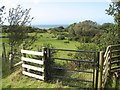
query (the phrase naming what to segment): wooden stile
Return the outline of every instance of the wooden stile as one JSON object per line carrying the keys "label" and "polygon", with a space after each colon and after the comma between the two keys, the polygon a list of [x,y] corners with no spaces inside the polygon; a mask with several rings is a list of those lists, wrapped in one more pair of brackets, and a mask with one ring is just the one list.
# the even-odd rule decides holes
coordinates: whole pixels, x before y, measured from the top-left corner
{"label": "wooden stile", "polygon": [[[99,84],[98,88],[104,88],[107,81],[107,78],[109,74],[110,76],[110,72],[115,72],[111,70],[113,70],[114,67],[115,71],[119,70],[117,71],[120,71],[120,70],[117,69],[120,69],[119,63],[120,64],[119,62],[120,58],[120,44],[116,45],[112,45],[108,46],[104,55],[101,53],[100,55],[100,60],[99,58],[100,62],[101,67],[100,65],[99,79]],[[101,59],[102,57],[102,61]]]}
{"label": "wooden stile", "polygon": [[[41,80],[45,80],[45,75],[46,73],[45,68],[44,64],[45,66],[45,61],[47,57],[47,48],[43,48],[42,52],[33,51],[25,50],[24,51],[24,47],[21,51],[22,55],[21,59],[23,62],[22,66],[23,68],[23,72],[21,72],[25,75],[36,78]],[[25,54],[37,55],[42,57],[42,60],[40,60],[24,57],[27,55]],[[43,75],[39,75],[35,74],[36,71],[38,72],[38,71]],[[28,65],[30,64],[26,62],[30,62],[31,64],[34,63],[34,65]],[[34,73],[32,72],[30,71],[33,70],[35,71]],[[38,63],[40,66],[41,67],[38,67]]]}

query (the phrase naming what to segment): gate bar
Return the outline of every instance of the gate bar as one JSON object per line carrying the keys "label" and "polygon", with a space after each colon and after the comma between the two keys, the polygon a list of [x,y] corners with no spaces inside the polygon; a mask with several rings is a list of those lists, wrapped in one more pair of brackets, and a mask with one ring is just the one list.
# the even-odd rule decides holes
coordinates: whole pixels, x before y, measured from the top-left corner
{"label": "gate bar", "polygon": [[52,67],[53,69],[57,69],[66,70],[79,72],[92,73],[94,72],[91,71],[79,70],[74,70],[65,68],[57,67]]}

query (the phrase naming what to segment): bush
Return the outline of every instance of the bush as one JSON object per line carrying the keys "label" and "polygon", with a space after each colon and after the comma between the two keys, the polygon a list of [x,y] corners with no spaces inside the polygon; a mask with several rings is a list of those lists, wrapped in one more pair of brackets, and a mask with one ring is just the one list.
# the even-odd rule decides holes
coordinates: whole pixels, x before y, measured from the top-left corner
{"label": "bush", "polygon": [[68,40],[71,41],[72,41],[72,37],[68,37]]}
{"label": "bush", "polygon": [[64,43],[69,43],[69,41],[64,41]]}
{"label": "bush", "polygon": [[94,43],[98,44],[98,46],[99,46],[101,50],[105,50],[107,46],[111,45],[118,44],[119,41],[120,43],[120,40],[116,32],[109,32],[107,33],[103,33],[99,35],[100,34],[97,35],[92,39]]}
{"label": "bush", "polygon": [[52,38],[56,38],[55,34],[53,37],[52,35]]}
{"label": "bush", "polygon": [[62,35],[58,35],[57,40],[64,40],[66,38]]}
{"label": "bush", "polygon": [[72,53],[68,53],[67,56],[72,56],[73,54]]}
{"label": "bush", "polygon": [[40,37],[43,37],[43,35],[40,35]]}
{"label": "bush", "polygon": [[[74,58],[74,59],[83,60],[87,60],[92,61],[96,58],[94,57],[95,55],[94,54],[96,53],[84,52],[78,52],[80,53],[75,53]],[[96,45],[94,44],[90,44],[86,43],[88,44],[82,43],[84,44],[81,44],[78,46],[77,47],[78,50],[83,50],[92,51],[96,52],[95,51],[97,52],[99,49],[100,48]],[[84,69],[91,69],[92,68],[92,64],[88,63],[76,63],[79,68]]]}
{"label": "bush", "polygon": [[82,37],[84,36],[80,37],[79,41],[83,43],[90,43],[91,41],[91,37],[89,36],[90,37],[86,36]]}

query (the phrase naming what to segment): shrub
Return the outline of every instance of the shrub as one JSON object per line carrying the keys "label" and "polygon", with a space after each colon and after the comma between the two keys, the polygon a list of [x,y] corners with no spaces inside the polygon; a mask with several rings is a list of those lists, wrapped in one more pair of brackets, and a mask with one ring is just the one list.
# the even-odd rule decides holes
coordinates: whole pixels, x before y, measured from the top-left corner
{"label": "shrub", "polygon": [[55,34],[53,37],[52,35],[52,38],[56,38]]}
{"label": "shrub", "polygon": [[[80,60],[85,60],[94,61],[95,57],[95,53],[85,52],[81,52],[79,53],[75,53],[74,58]],[[84,44],[81,44],[78,46],[77,47],[78,50],[82,50],[93,51],[98,51],[99,47],[97,45],[93,44],[90,44],[86,43],[88,44],[82,43]],[[92,64],[88,63],[76,63],[79,68],[84,69],[88,69],[92,68]]]}
{"label": "shrub", "polygon": [[40,35],[40,37],[43,37],[43,35]]}
{"label": "shrub", "polygon": [[73,54],[72,53],[68,53],[67,56],[72,56]]}
{"label": "shrub", "polygon": [[64,40],[66,38],[62,35],[58,35],[57,40]]}
{"label": "shrub", "polygon": [[69,43],[69,41],[64,41],[64,43]]}

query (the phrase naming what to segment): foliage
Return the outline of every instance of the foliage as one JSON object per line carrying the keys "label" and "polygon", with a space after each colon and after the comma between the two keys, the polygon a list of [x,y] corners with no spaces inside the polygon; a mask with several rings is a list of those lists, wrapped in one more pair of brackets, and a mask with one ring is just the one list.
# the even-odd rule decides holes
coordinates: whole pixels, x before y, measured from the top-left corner
{"label": "foliage", "polygon": [[68,27],[69,37],[70,37],[74,40],[78,40],[77,41],[80,39],[82,40],[79,41],[85,42],[90,42],[90,40],[85,41],[80,38],[83,38],[84,36],[84,38],[89,37],[90,38],[94,37],[97,33],[99,33],[98,29],[97,25],[98,27],[97,23],[89,20],[87,20],[82,22],[76,23],[75,23],[71,25]]}
{"label": "foliage", "polygon": [[96,44],[98,44],[98,45],[101,50],[105,50],[107,46],[117,44],[117,43],[119,40],[119,39],[115,32],[107,32],[109,33],[105,33],[97,35],[93,38],[93,39]]}
{"label": "foliage", "polygon": [[40,33],[44,33],[48,31],[46,29],[42,29],[36,28],[34,32]]}
{"label": "foliage", "polygon": [[[77,47],[78,50],[84,50],[89,52],[82,52],[76,53],[73,57],[76,59],[80,60],[84,60],[93,61],[94,63],[94,58],[96,53],[99,49],[99,47],[97,45],[93,44],[88,44],[82,43],[84,44],[81,44],[78,46]],[[79,68],[84,69],[88,69],[92,68],[92,63],[86,63],[82,62],[84,63],[78,63],[77,61],[76,66]]]}
{"label": "foliage", "polygon": [[[12,50],[14,50],[13,47],[17,49],[18,51],[18,47],[21,46],[22,42],[23,44],[23,40],[26,46],[28,43],[28,46],[32,44],[36,39],[36,33],[35,36],[28,36],[28,33],[32,31],[29,30],[34,30],[29,26],[28,28],[27,25],[29,25],[31,21],[33,18],[33,17],[31,18],[29,14],[29,13],[31,9],[32,8],[28,9],[24,9],[19,5],[15,8],[10,8],[9,11],[8,21],[9,25],[7,29],[7,32],[10,32],[7,34],[9,38],[9,43],[11,46]],[[26,39],[29,37],[29,40]]]}
{"label": "foliage", "polygon": [[109,23],[105,23],[103,24],[99,27],[101,30],[101,32],[95,35],[92,39],[92,41],[98,45],[101,50],[105,50],[108,45],[110,45],[117,44],[119,40],[117,33],[116,34],[115,24]]}
{"label": "foliage", "polygon": [[[11,43],[13,45],[18,45],[23,42],[24,39],[27,38],[26,28],[25,28],[21,26],[11,26],[9,30],[8,36],[9,38],[9,43]],[[12,30],[11,31],[11,29],[12,29]]]}
{"label": "foliage", "polygon": [[68,39],[67,41],[64,41],[64,43],[69,43]]}
{"label": "foliage", "polygon": [[[116,24],[115,29],[117,36],[118,37],[120,38],[120,1],[116,2],[113,2],[110,4],[108,9],[106,9],[107,14],[110,15],[114,17],[115,24],[115,26]],[[119,41],[116,43],[120,43],[120,39]]]}
{"label": "foliage", "polygon": [[58,35],[57,40],[64,40],[66,38],[62,35]]}
{"label": "foliage", "polygon": [[19,4],[16,8],[10,8],[9,11],[8,21],[11,27],[12,26],[24,26],[30,24],[30,23],[33,18],[34,17],[31,18],[29,14],[29,13],[31,9],[32,8],[27,9],[23,9]]}
{"label": "foliage", "polygon": [[5,6],[2,6],[0,9],[0,25],[2,25],[3,24],[5,19],[6,19],[4,16],[4,14],[6,14],[5,10]]}
{"label": "foliage", "polygon": [[54,48],[54,46],[50,43],[43,43],[42,47],[50,48]]}
{"label": "foliage", "polygon": [[107,33],[114,30],[115,26],[113,23],[103,23],[103,24],[99,26],[99,29]]}

